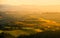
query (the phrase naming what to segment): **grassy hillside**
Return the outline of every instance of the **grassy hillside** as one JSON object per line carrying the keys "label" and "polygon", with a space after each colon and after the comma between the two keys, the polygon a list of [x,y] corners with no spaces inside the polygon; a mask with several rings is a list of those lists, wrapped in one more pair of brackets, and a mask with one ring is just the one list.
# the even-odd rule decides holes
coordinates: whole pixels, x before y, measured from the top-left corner
{"label": "grassy hillside", "polygon": [[[43,35],[47,32],[50,33],[51,32],[52,33],[58,31],[60,31],[60,24],[54,20],[53,21],[53,16],[54,18],[57,17],[57,15],[53,15],[52,13],[52,15],[46,14],[41,15],[41,16],[38,14],[30,14],[24,15],[20,15],[16,16],[19,18],[14,17],[17,15],[15,14],[6,14],[6,12],[0,12],[0,24],[1,34],[2,32],[7,33],[11,35],[13,36],[11,37],[17,37],[22,35],[22,36],[26,35],[27,36],[34,35],[38,33],[40,34],[41,33],[45,33]],[[54,17],[54,16],[55,16],[56,17]],[[48,21],[48,19],[49,19],[49,20]],[[51,19],[52,19],[52,20],[51,21]],[[57,18],[57,20],[58,20],[58,19]],[[44,36],[42,36],[42,37],[43,37]]]}
{"label": "grassy hillside", "polygon": [[58,12],[53,13],[55,12],[49,12],[47,13],[43,13],[42,12],[41,17],[46,19],[55,21],[59,23],[60,23],[60,13]]}

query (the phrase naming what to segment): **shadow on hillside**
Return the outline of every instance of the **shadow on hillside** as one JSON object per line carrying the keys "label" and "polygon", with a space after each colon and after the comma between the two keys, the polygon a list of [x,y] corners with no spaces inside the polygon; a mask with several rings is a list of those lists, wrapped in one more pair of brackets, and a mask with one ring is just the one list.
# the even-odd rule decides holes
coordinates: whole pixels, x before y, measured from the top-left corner
{"label": "shadow on hillside", "polygon": [[[33,35],[25,36],[22,35],[17,37],[18,38],[60,38],[60,31],[54,31],[56,32],[50,31],[47,31],[39,33]],[[7,33],[2,32],[1,34],[0,32],[0,38],[15,38],[15,37]]]}
{"label": "shadow on hillside", "polygon": [[28,36],[20,36],[17,38],[60,38],[60,31],[56,32],[48,31],[44,32],[38,33],[37,34]]}
{"label": "shadow on hillside", "polygon": [[7,33],[2,32],[0,35],[0,38],[15,38],[15,37]]}

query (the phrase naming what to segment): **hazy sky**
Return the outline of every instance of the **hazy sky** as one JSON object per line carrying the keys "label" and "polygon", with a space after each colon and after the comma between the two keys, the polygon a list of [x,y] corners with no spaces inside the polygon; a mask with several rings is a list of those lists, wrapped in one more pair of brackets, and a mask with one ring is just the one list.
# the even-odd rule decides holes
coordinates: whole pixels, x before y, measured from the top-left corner
{"label": "hazy sky", "polygon": [[[60,0],[0,0],[0,4],[6,4],[6,5],[15,5],[15,6],[19,6],[19,5],[35,5],[35,6],[43,6],[43,7],[40,7],[40,10],[42,10],[42,11],[48,11],[49,12],[49,11],[53,11],[53,12],[60,12]],[[33,9],[31,8],[31,9]],[[30,7],[29,7],[30,8]],[[39,7],[38,7],[39,8]]]}
{"label": "hazy sky", "polygon": [[0,0],[0,4],[4,4],[15,5],[23,5],[21,4],[28,5],[60,5],[60,0]]}

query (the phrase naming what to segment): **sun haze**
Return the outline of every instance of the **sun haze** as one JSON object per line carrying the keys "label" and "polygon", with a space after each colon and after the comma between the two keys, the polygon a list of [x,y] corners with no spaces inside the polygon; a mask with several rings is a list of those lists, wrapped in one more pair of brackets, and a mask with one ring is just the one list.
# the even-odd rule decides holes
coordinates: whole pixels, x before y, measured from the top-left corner
{"label": "sun haze", "polygon": [[[40,7],[36,7],[39,8],[41,10],[48,12],[52,12],[50,11],[55,12],[60,12],[60,0],[0,0],[0,4],[4,5],[8,5],[17,6],[23,5],[27,5],[34,6],[32,5],[37,6],[42,6]],[[27,7],[30,8],[31,8],[31,7]],[[34,8],[32,8],[32,9],[33,9]]]}
{"label": "sun haze", "polygon": [[4,4],[15,5],[22,5],[20,4],[29,5],[60,5],[60,0],[0,0],[0,4]]}

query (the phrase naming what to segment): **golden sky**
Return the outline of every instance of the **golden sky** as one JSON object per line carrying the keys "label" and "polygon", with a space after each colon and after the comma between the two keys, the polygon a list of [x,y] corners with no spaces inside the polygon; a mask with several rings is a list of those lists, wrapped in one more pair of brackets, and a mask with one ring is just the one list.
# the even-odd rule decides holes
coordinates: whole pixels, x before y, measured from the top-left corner
{"label": "golden sky", "polygon": [[13,5],[23,5],[21,4],[26,5],[60,5],[60,0],[0,0],[0,4],[4,4]]}
{"label": "golden sky", "polygon": [[[60,12],[60,0],[0,0],[0,4],[5,4],[5,5],[15,5],[15,6],[19,6],[19,5],[35,5],[35,6],[42,6],[42,7],[40,7],[40,10],[42,10],[42,11],[50,11],[50,12],[53,11],[53,12]],[[30,6],[29,8],[33,9]],[[38,8],[39,8],[39,7]]]}

